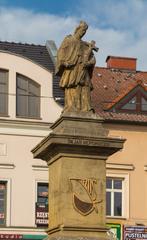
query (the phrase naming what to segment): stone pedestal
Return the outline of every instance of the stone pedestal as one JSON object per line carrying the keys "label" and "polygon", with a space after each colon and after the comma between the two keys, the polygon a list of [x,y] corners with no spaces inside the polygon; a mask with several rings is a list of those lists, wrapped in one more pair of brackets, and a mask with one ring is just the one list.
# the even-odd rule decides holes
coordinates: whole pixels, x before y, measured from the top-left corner
{"label": "stone pedestal", "polygon": [[124,139],[107,137],[108,133],[103,127],[103,120],[95,114],[85,114],[85,113],[77,115],[74,113],[70,113],[61,116],[51,127],[52,131],[47,137],[32,150],[34,157],[47,161],[49,168],[49,225],[48,232],[49,238],[72,239],[108,239],[107,234],[107,229],[105,225],[105,211],[106,201],[105,197],[106,193],[106,161],[108,157],[122,148],[123,146]]}

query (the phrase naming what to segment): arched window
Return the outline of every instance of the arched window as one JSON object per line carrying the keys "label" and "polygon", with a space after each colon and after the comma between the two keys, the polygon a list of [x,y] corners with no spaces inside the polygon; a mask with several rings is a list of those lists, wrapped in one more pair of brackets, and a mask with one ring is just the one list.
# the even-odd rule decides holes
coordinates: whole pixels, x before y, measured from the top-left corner
{"label": "arched window", "polygon": [[17,73],[16,86],[16,113],[17,117],[36,118],[40,118],[40,85],[34,81],[22,75],[18,74]]}
{"label": "arched window", "polygon": [[8,71],[0,69],[0,116],[7,116],[8,114]]}

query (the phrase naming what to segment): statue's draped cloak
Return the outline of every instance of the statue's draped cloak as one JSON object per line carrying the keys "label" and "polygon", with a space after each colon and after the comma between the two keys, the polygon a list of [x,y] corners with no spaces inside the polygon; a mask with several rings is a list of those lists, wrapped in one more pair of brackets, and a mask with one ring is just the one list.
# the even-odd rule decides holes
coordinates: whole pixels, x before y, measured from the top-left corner
{"label": "statue's draped cloak", "polygon": [[[73,36],[72,35],[68,35],[63,41],[58,51],[56,69],[56,74],[59,76],[61,76],[60,82],[59,84],[61,88],[68,88],[75,87],[81,82],[84,77],[85,73],[86,75],[87,70],[83,68],[82,62],[84,49],[88,47],[83,43],[85,42],[80,40],[80,41]],[[93,65],[91,70],[89,67],[89,72],[90,74],[93,69]],[[68,67],[69,65],[69,69]]]}

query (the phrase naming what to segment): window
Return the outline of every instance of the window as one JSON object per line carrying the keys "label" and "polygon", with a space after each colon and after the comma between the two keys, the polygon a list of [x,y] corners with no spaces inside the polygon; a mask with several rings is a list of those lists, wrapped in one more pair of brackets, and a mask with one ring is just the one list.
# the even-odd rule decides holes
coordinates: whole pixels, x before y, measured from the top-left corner
{"label": "window", "polygon": [[134,97],[128,102],[124,105],[123,104],[122,109],[127,110],[136,110],[136,105],[137,101],[136,96]]}
{"label": "window", "polygon": [[2,70],[0,70],[0,115],[7,115],[8,113],[8,71]]}
{"label": "window", "polygon": [[37,186],[37,203],[42,203],[48,205],[48,183],[38,183]]}
{"label": "window", "polygon": [[17,74],[16,93],[16,114],[18,117],[35,118],[39,118],[40,116],[40,85],[34,81],[24,76]]}
{"label": "window", "polygon": [[106,184],[106,213],[107,217],[118,218],[129,218],[129,173],[107,173]]}
{"label": "window", "polygon": [[146,100],[143,96],[141,99],[141,109],[142,111],[146,111],[147,113],[147,98]]}
{"label": "window", "polygon": [[135,96],[128,101],[123,105],[121,106],[120,110],[124,111],[128,110],[126,111],[132,112],[130,111],[141,112],[147,112],[147,96],[145,95],[140,91],[138,91]]}
{"label": "window", "polygon": [[126,95],[113,105],[111,109],[112,110],[115,112],[139,113],[147,114],[147,93],[143,87],[139,85],[138,86],[134,88]]}
{"label": "window", "polygon": [[48,225],[48,183],[39,182],[38,184],[37,182],[37,194],[36,211],[36,222],[35,220],[37,227],[47,227]]}
{"label": "window", "polygon": [[106,183],[106,215],[109,216],[113,216],[118,217],[124,215],[122,214],[123,208],[123,179],[111,178],[107,178]]}
{"label": "window", "polygon": [[7,197],[7,182],[4,181],[0,181],[0,226],[6,225],[6,213]]}

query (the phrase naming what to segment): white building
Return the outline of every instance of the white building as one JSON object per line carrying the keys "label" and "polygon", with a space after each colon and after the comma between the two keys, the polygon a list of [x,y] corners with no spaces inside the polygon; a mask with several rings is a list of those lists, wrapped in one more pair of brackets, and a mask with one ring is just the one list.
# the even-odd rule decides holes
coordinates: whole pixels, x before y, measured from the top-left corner
{"label": "white building", "polygon": [[[48,46],[49,42],[45,46],[24,44],[16,43],[0,42],[0,239],[42,239],[45,235],[44,231],[46,222],[45,217],[46,213],[42,214],[41,211],[46,211],[44,207],[47,196],[48,170],[46,163],[40,160],[33,159],[31,149],[47,135],[49,134],[49,127],[60,115],[62,108],[55,100],[56,94],[56,88],[58,79],[54,78],[54,85],[53,78],[54,66],[51,52]],[[36,202],[38,202],[38,214],[36,219]],[[54,87],[54,95],[52,84]],[[38,228],[36,224],[38,221]]]}

